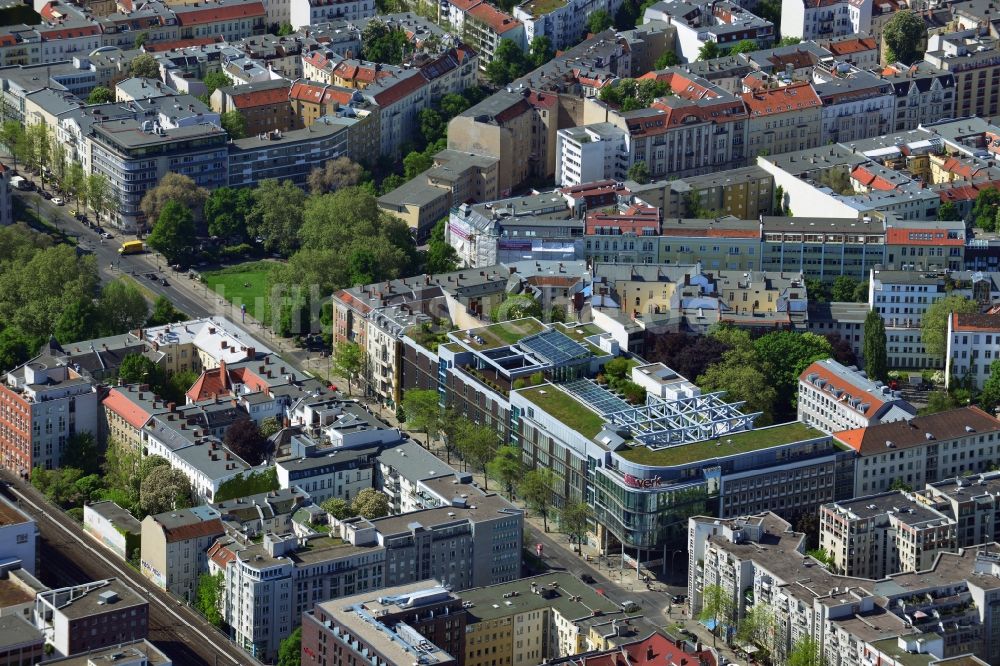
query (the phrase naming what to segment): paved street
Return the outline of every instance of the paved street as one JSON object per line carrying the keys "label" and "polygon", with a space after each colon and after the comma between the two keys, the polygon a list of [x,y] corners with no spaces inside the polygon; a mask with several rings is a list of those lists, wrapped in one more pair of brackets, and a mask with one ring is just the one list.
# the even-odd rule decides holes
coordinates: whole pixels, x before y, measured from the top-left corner
{"label": "paved street", "polygon": [[149,601],[150,637],[177,664],[204,666],[255,665],[259,663],[239,649],[197,614],[173,598],[149,584],[147,580],[111,553],[105,550],[85,534],[81,526],[66,514],[52,506],[30,486],[2,472],[2,479],[13,483],[6,488],[6,494],[37,520],[40,532],[38,577],[41,581],[54,588],[114,577],[124,580]]}

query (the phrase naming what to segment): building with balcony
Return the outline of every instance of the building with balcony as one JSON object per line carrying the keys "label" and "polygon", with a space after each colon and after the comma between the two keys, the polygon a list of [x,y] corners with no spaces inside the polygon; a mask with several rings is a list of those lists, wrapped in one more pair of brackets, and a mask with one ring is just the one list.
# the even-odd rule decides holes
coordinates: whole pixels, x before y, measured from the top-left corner
{"label": "building with balcony", "polygon": [[963,314],[953,313],[948,317],[947,338],[947,349],[945,357],[945,367],[946,387],[957,379],[970,383],[974,388],[981,389],[991,376],[992,365],[995,360],[1000,360],[1000,314]]}
{"label": "building with balcony", "polygon": [[906,420],[916,415],[916,409],[896,392],[879,382],[871,380],[861,370],[846,367],[832,359],[812,363],[799,376],[797,410],[799,420],[829,433],[899,420]]}

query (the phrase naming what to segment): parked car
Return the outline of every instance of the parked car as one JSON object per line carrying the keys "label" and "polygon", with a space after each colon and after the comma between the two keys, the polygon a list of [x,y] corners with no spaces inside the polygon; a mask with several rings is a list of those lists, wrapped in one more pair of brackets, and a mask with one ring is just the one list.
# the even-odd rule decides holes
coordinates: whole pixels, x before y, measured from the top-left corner
{"label": "parked car", "polygon": [[105,238],[106,239],[111,239],[115,237],[109,232],[105,231],[101,231],[100,233],[101,237]]}
{"label": "parked car", "polygon": [[586,573],[580,575],[580,580],[587,584],[593,585],[596,581],[592,575]]}
{"label": "parked car", "polygon": [[167,279],[165,278],[160,278],[160,284],[165,287],[169,287],[170,285]]}
{"label": "parked car", "polygon": [[52,203],[57,206],[61,206],[65,204],[65,202],[62,198],[57,196],[52,198]]}
{"label": "parked car", "polygon": [[686,595],[681,595],[673,595],[671,598],[672,603],[677,604],[681,604],[685,603],[686,599]]}

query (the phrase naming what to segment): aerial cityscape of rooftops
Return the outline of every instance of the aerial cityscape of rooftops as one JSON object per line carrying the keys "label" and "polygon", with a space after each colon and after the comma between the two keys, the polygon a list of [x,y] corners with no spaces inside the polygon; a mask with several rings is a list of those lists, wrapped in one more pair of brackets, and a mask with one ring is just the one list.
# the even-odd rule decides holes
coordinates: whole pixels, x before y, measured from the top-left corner
{"label": "aerial cityscape of rooftops", "polygon": [[728,666],[970,666],[1000,664],[1000,4],[977,0],[6,0],[0,17],[0,666]]}

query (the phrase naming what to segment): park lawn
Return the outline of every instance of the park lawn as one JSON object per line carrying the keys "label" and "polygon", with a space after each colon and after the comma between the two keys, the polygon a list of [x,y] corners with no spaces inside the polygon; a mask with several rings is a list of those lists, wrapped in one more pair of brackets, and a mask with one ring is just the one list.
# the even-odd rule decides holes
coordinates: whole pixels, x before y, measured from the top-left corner
{"label": "park lawn", "polygon": [[246,305],[248,314],[259,321],[268,322],[270,309],[269,289],[271,273],[276,266],[275,262],[257,261],[237,265],[214,271],[202,273],[202,279],[208,288],[214,291],[238,308],[242,305]]}

